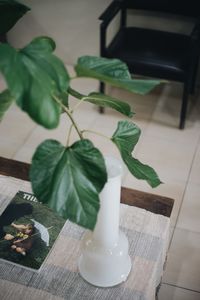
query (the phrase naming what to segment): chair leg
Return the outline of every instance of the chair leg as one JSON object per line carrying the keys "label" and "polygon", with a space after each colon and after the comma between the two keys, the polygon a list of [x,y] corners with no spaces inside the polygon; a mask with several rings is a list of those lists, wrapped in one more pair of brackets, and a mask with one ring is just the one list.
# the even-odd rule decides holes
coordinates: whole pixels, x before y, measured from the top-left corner
{"label": "chair leg", "polygon": [[189,85],[186,81],[186,83],[184,83],[184,88],[183,93],[182,104],[181,109],[180,120],[179,129],[184,129],[185,125],[185,122],[187,110],[188,101],[189,93]]}
{"label": "chair leg", "polygon": [[195,94],[195,75],[191,83],[190,90],[190,94],[193,95]]}
{"label": "chair leg", "polygon": [[198,68],[198,63],[197,63],[194,70],[191,82],[190,89],[190,94],[193,94],[191,95],[195,94],[195,87],[196,79]]}
{"label": "chair leg", "polygon": [[[100,82],[99,91],[100,93],[104,93],[105,89],[105,84],[102,82]],[[99,113],[103,114],[105,112],[105,108],[101,106],[99,106]]]}
{"label": "chair leg", "polygon": [[104,93],[105,91],[105,83],[101,82],[100,81],[99,91],[100,93]]}
{"label": "chair leg", "polygon": [[99,108],[99,113],[102,114],[105,112],[105,108],[101,106],[99,106],[98,110]]}

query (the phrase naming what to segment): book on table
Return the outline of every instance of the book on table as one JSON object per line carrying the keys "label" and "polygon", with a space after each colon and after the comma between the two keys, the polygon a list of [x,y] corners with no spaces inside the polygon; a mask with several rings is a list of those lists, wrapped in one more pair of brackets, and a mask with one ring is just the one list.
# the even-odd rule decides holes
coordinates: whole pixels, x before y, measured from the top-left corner
{"label": "book on table", "polygon": [[49,208],[37,200],[33,194],[28,193],[21,191],[17,193],[0,216],[0,259],[5,261],[35,270],[39,270],[47,257],[66,221]]}

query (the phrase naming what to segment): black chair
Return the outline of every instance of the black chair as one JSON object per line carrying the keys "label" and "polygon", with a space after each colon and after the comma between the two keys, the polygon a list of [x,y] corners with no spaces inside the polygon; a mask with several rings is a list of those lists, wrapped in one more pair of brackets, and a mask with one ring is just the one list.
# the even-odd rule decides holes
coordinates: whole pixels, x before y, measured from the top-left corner
{"label": "black chair", "polygon": [[[200,11],[198,1],[196,0],[187,1],[183,0],[124,0],[114,0],[99,18],[102,21],[100,27],[100,54],[102,57],[115,58],[119,58],[127,64],[131,73],[134,74],[156,78],[182,82],[184,86],[183,93],[179,128],[183,129],[185,124],[186,114],[189,94],[194,93],[195,87],[195,82],[200,51]],[[143,28],[127,26],[127,14],[130,9],[137,13],[141,11],[144,13],[143,18],[151,12],[157,16],[173,18],[181,18],[181,20],[190,20],[194,26],[190,34]],[[118,13],[120,13],[120,26],[118,31],[108,46],[106,36],[108,26]],[[104,92],[104,84],[100,82],[100,91]]]}

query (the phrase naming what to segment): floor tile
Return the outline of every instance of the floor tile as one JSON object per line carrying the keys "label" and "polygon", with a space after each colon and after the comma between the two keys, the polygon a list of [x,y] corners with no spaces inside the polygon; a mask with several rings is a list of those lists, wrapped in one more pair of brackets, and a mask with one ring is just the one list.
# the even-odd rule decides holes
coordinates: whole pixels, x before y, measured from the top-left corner
{"label": "floor tile", "polygon": [[[163,137],[167,140],[173,143],[183,143],[181,144],[197,143],[199,138],[200,132],[200,122],[195,122],[190,126],[186,126],[184,130],[180,130],[177,126],[166,126],[166,124],[161,124],[157,123],[154,119],[154,117],[153,116],[151,120],[149,123],[145,133],[152,136],[159,138],[163,138]],[[156,113],[161,114],[160,112],[156,112]],[[165,115],[165,112],[161,113]]]}
{"label": "floor tile", "polygon": [[191,183],[200,185],[200,175],[199,177],[200,173],[200,142],[199,142],[197,150],[195,154],[195,155],[192,166],[190,174],[189,181]]}
{"label": "floor tile", "polygon": [[[40,126],[36,126],[32,133],[28,136],[26,140],[21,146],[15,154],[14,157],[16,159],[22,161],[30,162],[33,154],[35,151],[38,145],[41,143],[46,139],[53,139],[57,140],[63,144],[64,145],[66,145],[67,139],[68,134],[71,123],[70,119],[65,115],[67,114],[62,114],[59,126],[55,129],[49,130],[44,128]],[[83,116],[85,112],[82,109],[79,115],[79,120],[78,124],[79,124],[81,129],[90,127],[90,123],[91,125],[93,121],[93,118],[89,118],[87,115]],[[73,129],[70,141],[72,143],[79,139],[79,138],[77,134]]]}
{"label": "floor tile", "polygon": [[174,234],[171,245],[169,251],[166,268],[164,274],[163,279],[163,283],[166,283],[175,285],[194,290],[200,292],[200,254],[199,256],[200,250],[200,234],[185,230],[176,228]]}
{"label": "floor tile", "polygon": [[[120,160],[122,163],[123,165],[120,154],[116,146],[109,140],[103,137],[93,134],[88,134],[84,136],[87,137],[93,142],[94,146],[98,148],[104,155],[108,155],[109,156],[111,155]],[[126,173],[126,168],[124,168],[125,170]]]}
{"label": "floor tile", "polygon": [[161,288],[158,295],[158,300],[199,300],[200,298],[200,293],[176,287],[170,286],[171,285],[162,284]]}
{"label": "floor tile", "polygon": [[187,186],[186,192],[183,201],[182,206],[178,220],[177,227],[179,228],[186,229],[191,231],[200,233],[200,185],[189,183]]}
{"label": "floor tile", "polygon": [[[164,87],[164,85],[160,85],[152,90],[152,91],[145,95],[134,94],[122,89],[114,87],[110,87],[108,91],[109,94],[112,94],[112,96],[118,98],[127,102],[131,105],[135,106],[139,108],[141,105],[141,107],[143,110],[143,112],[146,112],[146,116],[148,113],[148,115],[152,113],[156,107],[159,101],[160,95],[162,94]],[[137,113],[136,109],[135,108],[135,113]],[[142,107],[143,105],[143,109]],[[145,109],[146,107],[146,111]]]}
{"label": "floor tile", "polygon": [[156,107],[159,100],[157,99],[159,98],[155,91],[153,91],[149,94],[144,96],[144,95],[133,94],[129,92],[116,88],[110,88],[109,92],[109,96],[110,95],[128,103],[131,107],[133,112],[135,113],[132,118],[131,121],[135,123],[144,131],[148,124]]}
{"label": "floor tile", "polygon": [[[88,95],[89,93],[98,91],[99,85],[99,84],[98,80],[93,79],[89,78],[76,78],[72,80],[71,81],[70,86],[74,89],[78,91],[80,93],[84,95]],[[73,69],[70,65],[70,68],[66,67],[69,69],[70,74],[73,74]]]}
{"label": "floor tile", "polygon": [[103,114],[99,114],[96,118],[91,129],[95,131],[97,131],[108,136],[109,137],[111,137],[117,128],[117,125],[120,120],[126,118],[122,117],[120,119],[120,115],[117,112],[113,111],[110,109],[106,109],[105,113]]}
{"label": "floor tile", "polygon": [[19,149],[25,142],[36,126],[36,124],[28,117],[26,113],[22,112],[19,108],[14,105],[6,112],[6,113],[0,124],[0,155],[5,157],[12,158]]}
{"label": "floor tile", "polygon": [[170,84],[165,84],[163,88],[162,92],[160,95],[158,104],[156,107],[152,116],[152,122],[159,125],[160,126],[165,126],[171,128],[176,128],[178,127],[179,117],[180,97],[180,96],[177,97],[173,95],[174,89],[172,85]]}
{"label": "floor tile", "polygon": [[171,218],[171,225],[175,225],[176,223],[180,208],[182,203],[185,187],[185,182],[177,181],[179,180],[173,181],[168,180],[159,186],[155,188],[151,188],[146,181],[142,180],[139,180],[133,177],[130,173],[131,172],[127,172],[127,174],[123,179],[123,186],[124,186],[135,189],[144,191],[150,193],[160,195],[174,199],[174,204],[172,213]]}
{"label": "floor tile", "polygon": [[12,158],[14,157],[16,152],[21,148],[21,139],[19,142],[19,139],[12,139],[9,137],[2,137],[0,141],[0,156],[7,158]]}
{"label": "floor tile", "polygon": [[31,161],[32,156],[36,149],[38,145],[47,139],[55,139],[59,141],[64,144],[66,143],[67,138],[67,134],[70,122],[69,121],[64,114],[61,117],[61,119],[59,127],[55,129],[49,130],[37,125],[36,127],[20,148],[16,153],[14,157],[17,160],[29,162]]}
{"label": "floor tile", "polygon": [[149,164],[154,167],[157,172],[161,178],[161,180],[165,182],[168,178],[172,180],[186,181],[188,178],[191,165],[193,158],[195,152],[196,144],[186,144],[171,142],[164,138],[157,138],[153,136],[144,134],[142,141],[139,143],[138,152],[138,159],[145,163]]}
{"label": "floor tile", "polygon": [[[153,125],[158,125],[162,129],[166,129],[166,133],[169,133],[173,129],[178,129],[180,120],[180,110],[181,112],[183,86],[179,83],[168,83],[170,84],[165,84],[162,92],[160,95],[158,104],[152,116],[152,120],[151,121]],[[186,124],[185,129],[189,129],[195,127],[200,126],[199,117],[194,100],[197,99],[197,95],[194,97],[190,97],[189,102],[187,113]],[[156,130],[155,133],[156,135]]]}

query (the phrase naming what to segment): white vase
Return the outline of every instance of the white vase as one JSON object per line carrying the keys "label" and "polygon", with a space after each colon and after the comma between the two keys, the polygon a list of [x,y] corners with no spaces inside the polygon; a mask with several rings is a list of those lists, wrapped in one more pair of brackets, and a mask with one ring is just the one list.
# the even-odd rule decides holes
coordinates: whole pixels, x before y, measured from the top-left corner
{"label": "white vase", "polygon": [[95,286],[104,287],[108,287],[113,286],[125,281],[131,269],[131,260],[128,251],[128,241],[124,233],[119,230],[120,197],[121,193],[121,186],[122,166],[119,160],[112,157],[107,157],[105,158],[108,175],[108,180],[100,194],[100,209],[96,225],[94,231],[86,231],[82,240],[82,253],[79,259],[78,265],[80,274],[84,279]]}

